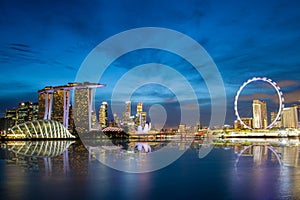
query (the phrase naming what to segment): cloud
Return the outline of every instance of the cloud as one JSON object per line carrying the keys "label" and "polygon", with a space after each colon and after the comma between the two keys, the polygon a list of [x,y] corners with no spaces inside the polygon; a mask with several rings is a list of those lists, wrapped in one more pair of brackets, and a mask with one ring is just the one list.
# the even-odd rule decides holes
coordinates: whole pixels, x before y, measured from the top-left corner
{"label": "cloud", "polygon": [[259,93],[255,93],[257,94],[245,95],[239,97],[239,101],[250,101],[252,102],[254,100],[261,100],[263,101],[272,100],[270,101],[276,104],[278,104],[279,101],[278,96],[277,94],[273,94]]}
{"label": "cloud", "polygon": [[[30,3],[23,1],[13,1],[3,0],[0,9],[1,16],[0,21],[0,60],[2,76],[0,87],[3,100],[9,98],[10,93],[7,88],[14,83],[14,92],[26,92],[34,90],[44,84],[53,85],[65,84],[75,78],[75,73],[89,51],[103,40],[119,32],[138,27],[153,26],[169,28],[186,34],[200,43],[215,61],[225,83],[228,97],[233,101],[235,93],[243,82],[255,76],[266,76],[276,81],[283,91],[286,102],[292,103],[297,101],[299,91],[300,41],[299,35],[300,25],[299,1],[233,1],[183,1],[171,4],[165,0],[141,1],[137,0],[121,1],[117,0],[105,1],[87,1],[82,0],[68,1],[45,1],[31,0]],[[175,69],[183,75],[193,87],[197,94],[198,100],[204,106],[210,107],[209,95],[203,79],[185,60],[165,52],[157,52],[148,50],[148,54],[140,51],[124,57],[115,62],[112,71],[105,80],[108,85],[107,89],[113,89],[112,85],[118,79],[118,75],[138,65],[153,62],[165,64]],[[137,98],[152,99],[163,102],[167,99],[172,99],[171,95],[162,93],[154,88],[149,88],[137,93]],[[277,98],[271,94],[263,94],[264,89],[257,94],[241,97],[241,100],[250,100],[254,98]],[[180,82],[169,79],[167,83],[172,82],[173,87],[182,87]],[[188,99],[190,95],[186,91],[178,89],[178,93]],[[157,69],[157,75],[163,79],[168,79],[167,75]],[[100,97],[106,97],[110,95],[105,94]],[[21,80],[25,80],[24,85]]]}
{"label": "cloud", "polygon": [[283,80],[276,83],[282,88],[285,87],[293,86],[297,86],[298,84],[298,87],[300,82],[296,80]]}
{"label": "cloud", "polygon": [[11,43],[9,47],[10,49],[23,52],[28,53],[34,53],[34,52],[30,50],[30,46],[25,44],[13,43]]}
{"label": "cloud", "polygon": [[[276,94],[256,93],[258,94],[244,95],[239,97],[239,100],[242,101],[251,101],[256,99],[263,100],[271,99],[272,102],[276,104],[278,104],[278,95]],[[290,92],[287,92],[283,93],[284,102],[282,102],[286,104],[299,103],[300,99],[300,89],[295,90]]]}
{"label": "cloud", "polygon": [[298,89],[298,90],[286,93],[284,93],[284,99],[285,99],[284,103],[289,103],[287,104],[294,103],[299,103],[300,99],[300,89]]}
{"label": "cloud", "polygon": [[13,93],[22,91],[34,88],[34,84],[30,83],[27,81],[8,81],[10,82],[1,83],[0,85],[0,89],[3,93],[5,90],[5,93],[10,92],[8,93]]}

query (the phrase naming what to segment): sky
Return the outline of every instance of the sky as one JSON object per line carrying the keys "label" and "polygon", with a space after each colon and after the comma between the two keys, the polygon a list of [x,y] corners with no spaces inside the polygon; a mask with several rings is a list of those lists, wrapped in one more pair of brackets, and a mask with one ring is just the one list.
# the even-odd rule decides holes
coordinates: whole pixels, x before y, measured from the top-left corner
{"label": "sky", "polygon": [[[37,101],[37,91],[47,86],[63,85],[76,80],[76,76],[81,65],[90,52],[99,44],[114,35],[127,30],[143,27],[160,27],[174,30],[183,33],[201,44],[215,63],[221,75],[225,87],[226,97],[226,118],[225,123],[232,124],[235,119],[233,106],[235,95],[242,83],[253,77],[267,77],[277,82],[284,95],[286,106],[296,104],[300,98],[300,14],[299,10],[300,2],[295,0],[288,1],[278,0],[268,1],[264,0],[228,1],[193,0],[181,1],[154,0],[148,1],[130,0],[90,1],[78,0],[69,1],[49,0],[0,0],[0,65],[1,69],[0,82],[0,112],[2,117],[6,109],[16,107],[20,101]],[[96,106],[103,101],[110,101],[113,89],[122,75],[131,70],[136,66],[148,63],[160,63],[168,66],[176,70],[186,78],[195,91],[200,107],[200,119],[203,124],[209,124],[211,109],[211,100],[204,80],[187,61],[169,52],[160,51],[153,49],[135,50],[122,56],[112,63],[105,73],[100,82],[108,85],[105,89],[97,90]],[[178,124],[178,107],[180,106],[175,94],[167,88],[156,84],[143,85],[136,89],[131,97],[132,102],[143,101],[145,109],[149,108],[153,104],[160,104],[166,108],[169,118],[168,124]],[[270,87],[254,83],[243,91],[242,104],[251,102],[254,98],[270,99],[270,111],[276,107],[276,95]],[[181,81],[171,80],[175,87],[181,88]],[[162,77],[168,75],[159,69],[157,73]]]}

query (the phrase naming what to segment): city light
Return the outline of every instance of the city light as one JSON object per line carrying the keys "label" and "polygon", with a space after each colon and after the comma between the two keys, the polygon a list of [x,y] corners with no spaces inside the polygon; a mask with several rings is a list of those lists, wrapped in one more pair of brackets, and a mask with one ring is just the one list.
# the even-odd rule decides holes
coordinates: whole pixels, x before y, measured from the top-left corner
{"label": "city light", "polygon": [[252,127],[247,126],[242,120],[238,111],[238,102],[240,94],[245,87],[247,85],[252,82],[258,81],[262,81],[270,84],[276,91],[278,97],[279,105],[276,118],[267,126],[264,126],[264,128],[272,128],[276,123],[279,119],[282,113],[282,111],[284,107],[283,103],[284,101],[283,94],[280,90],[280,88],[270,79],[265,78],[267,77],[260,78],[262,77],[254,77],[251,79],[249,79],[245,82],[242,85],[237,92],[236,96],[235,97],[234,106],[235,114],[240,123],[244,125],[243,126],[249,129],[252,129]]}

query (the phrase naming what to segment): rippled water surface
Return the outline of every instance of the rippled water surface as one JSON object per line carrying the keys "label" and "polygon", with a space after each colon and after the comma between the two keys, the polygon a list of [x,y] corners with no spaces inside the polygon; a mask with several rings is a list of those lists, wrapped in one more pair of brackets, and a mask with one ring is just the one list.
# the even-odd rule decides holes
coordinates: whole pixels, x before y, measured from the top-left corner
{"label": "rippled water surface", "polygon": [[117,147],[106,146],[98,147],[104,149],[100,159],[90,148],[86,148],[80,141],[50,141],[44,142],[40,141],[32,142],[27,141],[7,142],[1,143],[0,158],[0,199],[163,199],[186,199],[190,198],[197,199],[300,199],[300,182],[299,139],[283,141],[274,139],[261,141],[214,141],[214,147],[206,156],[199,153],[200,148],[205,148],[202,140],[196,140],[191,145],[183,140],[173,144],[172,148],[177,148],[185,152],[179,159],[166,167],[159,170],[147,173],[128,173],[115,170],[103,164],[98,160],[116,159],[111,152],[120,152],[133,159],[137,154],[144,157],[161,148],[170,148],[163,142],[148,142],[151,152],[146,153],[144,148],[137,147],[134,142],[126,141],[120,142]]}

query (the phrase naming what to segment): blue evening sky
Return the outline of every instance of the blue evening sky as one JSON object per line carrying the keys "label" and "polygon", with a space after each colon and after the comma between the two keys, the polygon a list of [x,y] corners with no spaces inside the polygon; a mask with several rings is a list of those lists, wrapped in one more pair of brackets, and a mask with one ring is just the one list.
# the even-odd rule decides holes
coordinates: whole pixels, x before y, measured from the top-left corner
{"label": "blue evening sky", "polygon": [[[90,51],[100,43],[109,37],[125,30],[141,27],[162,27],[176,30],[189,36],[201,44],[216,63],[224,82],[227,98],[227,112],[226,123],[232,124],[234,119],[233,103],[235,94],[243,82],[255,76],[266,76],[277,82],[283,92],[287,105],[292,105],[300,99],[300,14],[300,1],[294,0],[248,0],[244,1],[200,0],[173,1],[167,0],[111,0],[107,1],[85,0],[72,0],[68,1],[54,0],[0,0],[0,64],[1,68],[0,83],[0,105],[1,117],[7,108],[12,108],[22,101],[37,101],[37,91],[49,85],[63,85],[74,81],[78,70],[81,64]],[[167,52],[159,52],[151,50],[133,52],[118,59],[107,72],[104,81],[108,86],[95,101],[109,101],[109,93],[119,76],[135,66],[155,61],[171,66],[183,74],[195,89],[200,105],[200,118],[204,125],[208,123],[210,112],[210,102],[209,95],[203,80],[195,74],[195,70],[181,59]],[[138,89],[131,99],[134,101],[143,100],[146,107],[151,105],[151,101],[159,103],[176,111],[179,105],[174,94],[165,88],[157,85],[148,85]],[[255,94],[272,96],[270,88],[257,85],[260,89],[254,93],[250,90],[244,92],[243,100],[251,99]],[[180,88],[180,83],[173,83]]]}

